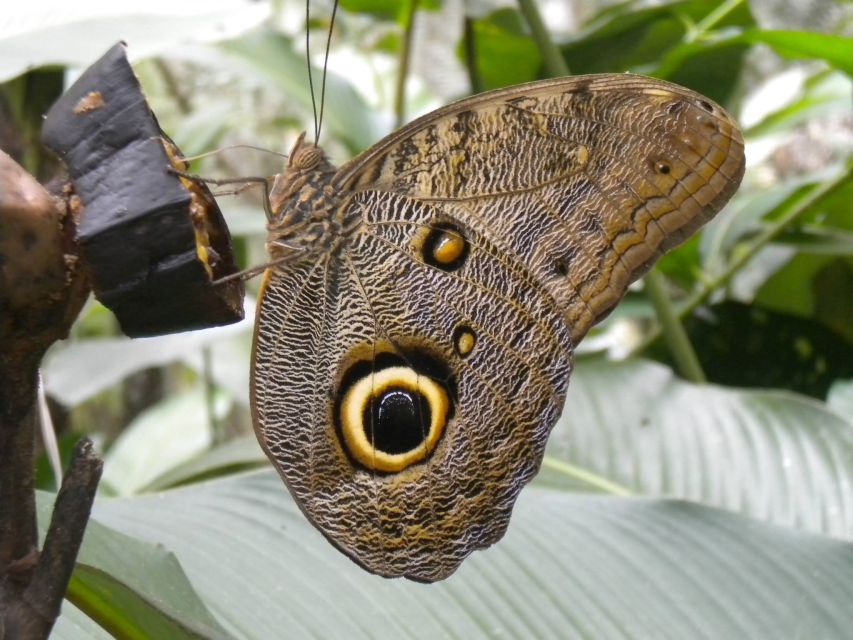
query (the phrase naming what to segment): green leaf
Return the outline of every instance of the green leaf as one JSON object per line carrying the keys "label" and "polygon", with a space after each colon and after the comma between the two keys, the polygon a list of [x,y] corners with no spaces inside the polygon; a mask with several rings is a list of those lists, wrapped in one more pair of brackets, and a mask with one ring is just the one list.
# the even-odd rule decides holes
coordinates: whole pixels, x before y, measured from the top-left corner
{"label": "green leaf", "polygon": [[[762,43],[770,46],[781,55],[792,58],[819,58],[849,74],[853,76],[853,39],[806,32],[784,31],[766,31],[755,29],[710,42],[690,42],[674,47],[663,57],[659,67],[639,70],[689,86],[725,103],[733,88],[733,83],[748,45]],[[702,77],[703,66],[707,78]]]}
{"label": "green leaf", "polygon": [[795,256],[785,265],[771,276],[757,292],[754,302],[773,309],[809,318],[815,318],[837,331],[853,345],[853,328],[849,321],[853,314],[853,297],[840,295],[839,292],[850,291],[853,286],[853,257],[802,253]]}
{"label": "green leaf", "polygon": [[542,60],[538,48],[525,31],[525,26],[517,10],[503,9],[473,22],[473,34],[477,70],[483,91],[525,82],[535,79],[541,68]]}
{"label": "green leaf", "polygon": [[475,553],[449,580],[431,586],[370,576],[339,553],[305,519],[273,472],[265,471],[179,489],[155,496],[97,503],[94,518],[130,534],[172,549],[202,598],[235,636],[246,639],[283,637],[358,638],[506,637],[511,638],[749,638],[842,637],[853,624],[853,544],[773,527],[736,515],[678,501],[589,497],[533,488],[523,491],[506,538],[489,550]]}
{"label": "green leaf", "polygon": [[[704,0],[682,0],[671,2],[666,2],[650,7],[637,7],[640,3],[624,2],[603,11],[591,21],[590,25],[574,36],[561,48],[573,73],[617,72],[631,70],[647,73],[661,62],[662,58],[669,50],[682,44],[690,28],[717,8],[720,3]],[[753,24],[746,2],[727,15],[717,27],[749,26]],[[715,48],[716,44],[697,43],[694,47],[685,46],[679,57],[680,64],[685,64],[691,56],[702,54],[708,47]],[[706,72],[715,70],[707,67]]]}
{"label": "green leaf", "polygon": [[129,375],[150,367],[164,365],[198,353],[205,346],[214,344],[228,337],[241,334],[249,330],[252,324],[253,304],[249,299],[245,319],[229,326],[158,337],[131,340],[127,338],[106,338],[86,340],[78,340],[51,350],[43,366],[45,389],[53,398],[67,406],[75,406],[119,382]]}
{"label": "green leaf", "polygon": [[742,38],[746,41],[752,43],[763,43],[773,48],[778,54],[788,58],[799,59],[820,59],[843,71],[853,77],[853,39],[841,36],[804,31],[777,31],[754,29],[743,34]]}
{"label": "green leaf", "polygon": [[[406,14],[406,6],[409,2],[401,2],[398,0],[339,0],[340,8],[352,12],[365,13],[384,19],[395,20]],[[440,0],[419,0],[417,6],[417,10],[433,10],[439,8],[440,4]]]}
{"label": "green leaf", "polygon": [[[775,103],[767,105],[775,108],[767,113],[760,121],[748,124],[744,129],[744,135],[749,139],[764,135],[789,132],[807,122],[837,115],[842,117],[849,112],[853,91],[849,78],[840,72],[824,69],[805,80],[800,95],[788,103],[780,105]],[[778,77],[769,82],[782,81]]]}
{"label": "green leaf", "polygon": [[[167,638],[171,639],[230,638],[193,589],[176,557],[161,546],[140,541],[95,521],[90,520],[66,597],[78,609],[115,637],[126,638]],[[49,520],[54,495],[38,494],[39,521],[44,528]],[[76,623],[64,622],[65,613],[52,637],[67,637],[57,633],[64,628],[71,638],[80,627],[87,627],[75,613]]]}
{"label": "green leaf", "polygon": [[50,637],[54,639],[67,640],[112,640],[113,636],[96,623],[72,603],[66,600],[62,605],[61,615],[54,626]]}
{"label": "green leaf", "polygon": [[[732,201],[702,232],[700,246],[704,275],[711,277],[724,271],[743,243],[761,230],[762,225],[780,218],[826,183],[838,180],[843,175],[836,168],[814,175],[792,178],[765,189],[741,192],[734,197]],[[796,252],[788,245],[770,245],[765,247],[736,273],[732,287],[741,299],[750,299],[782,267],[789,262]],[[821,218],[824,224],[837,213],[839,218],[848,218],[847,197],[853,193],[853,184],[839,187],[833,197],[826,198],[817,206],[799,216],[801,223]],[[791,308],[769,305],[774,308],[785,311]]]}
{"label": "green leaf", "polygon": [[[130,495],[139,491],[158,477],[185,463],[208,448],[212,442],[213,434],[206,418],[206,403],[203,391],[199,387],[193,391],[173,394],[162,402],[144,411],[125,428],[104,457],[104,469],[100,487],[118,495]],[[214,411],[218,419],[223,418],[230,406],[229,398],[219,394],[215,399]]]}
{"label": "green leaf", "polygon": [[684,498],[736,511],[777,524],[848,538],[853,534],[853,420],[846,420],[816,400],[788,392],[769,390],[741,390],[682,382],[667,367],[643,361],[611,362],[600,360],[580,361],[572,377],[564,413],[550,437],[547,456],[583,469],[638,494]]}
{"label": "green leaf", "polygon": [[395,19],[400,11],[402,3],[395,0],[339,0],[340,8],[352,12],[366,13],[383,18]]}
{"label": "green leaf", "polygon": [[158,476],[148,485],[143,488],[143,492],[148,492],[166,489],[240,471],[267,465],[268,461],[254,435],[248,435],[231,440],[202,453]]}
{"label": "green leaf", "polygon": [[846,256],[853,255],[853,232],[815,225],[802,225],[782,233],[775,239],[775,243],[790,245],[799,251],[814,254],[837,256]]}
{"label": "green leaf", "polygon": [[727,104],[734,94],[744,57],[749,49],[748,45],[736,37],[709,42],[690,42],[673,47],[663,58],[659,66],[637,70],[689,87],[723,104]]}
{"label": "green leaf", "polygon": [[[844,184],[840,185],[832,194],[822,200],[819,206],[814,207],[798,218],[800,223],[820,224],[844,230],[853,231],[853,215],[851,215],[850,203],[853,199],[853,180],[847,179]],[[826,172],[823,176],[825,182],[834,181],[844,169],[839,167],[840,171],[832,170]],[[847,166],[853,167],[853,153],[847,157]]]}
{"label": "green leaf", "polygon": [[667,253],[656,263],[655,268],[667,276],[668,280],[684,289],[689,291],[703,275],[701,270],[700,255],[701,234],[695,234],[676,249]]}

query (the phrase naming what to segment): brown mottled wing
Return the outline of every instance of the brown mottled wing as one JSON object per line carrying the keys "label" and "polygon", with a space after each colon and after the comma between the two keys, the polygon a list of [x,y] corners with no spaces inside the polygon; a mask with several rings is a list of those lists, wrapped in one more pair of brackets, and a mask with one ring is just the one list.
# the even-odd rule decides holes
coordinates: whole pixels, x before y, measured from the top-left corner
{"label": "brown mottled wing", "polygon": [[[635,76],[609,75],[541,82],[475,97],[430,114],[395,133],[341,169],[331,183],[343,199],[349,233],[341,247],[271,271],[266,278],[256,324],[252,393],[258,435],[304,513],[337,546],[373,573],[431,581],[447,577],[472,550],[488,546],[503,536],[517,493],[538,469],[548,435],[560,412],[570,371],[572,345],[619,300],[625,289],[659,255],[712,216],[735,190],[744,167],[741,136],[724,111],[699,95],[669,84]],[[430,456],[395,473],[379,473],[354,462],[342,443],[338,424],[346,375],[365,356],[377,369],[386,350],[406,367],[428,373],[449,390],[452,405],[443,434]],[[445,267],[430,262],[423,237],[448,224],[465,238],[461,266],[456,264],[452,241]],[[460,327],[477,341],[475,347],[457,342]]]}
{"label": "brown mottled wing", "polygon": [[465,100],[432,113],[404,127],[341,168],[334,181],[343,188],[378,190],[402,194],[431,204],[491,238],[507,254],[531,271],[551,292],[571,328],[575,343],[620,300],[629,283],[642,275],[661,254],[682,241],[720,210],[738,187],[744,170],[743,142],[739,130],[723,109],[699,94],[667,82],[629,74],[608,74],[550,80],[522,85]]}
{"label": "brown mottled wing", "polygon": [[[548,433],[561,412],[571,361],[571,342],[566,326],[547,292],[522,268],[502,256],[500,250],[474,230],[467,235],[469,250],[464,267],[450,273],[427,265],[410,248],[411,236],[439,213],[430,206],[396,194],[371,192],[358,195],[351,206],[366,224],[342,253],[300,263],[271,275],[265,283],[255,339],[252,393],[260,438],[302,510],[329,540],[369,571],[388,577],[401,576],[429,582],[448,577],[473,550],[491,545],[504,534],[517,493],[538,470]],[[361,347],[369,354],[387,349],[413,359],[424,352],[447,366],[446,379],[453,392],[453,411],[445,432],[429,459],[395,474],[376,474],[351,462],[334,428],[339,391],[348,356]],[[461,322],[477,334],[477,345],[466,359],[454,353],[451,336]]]}

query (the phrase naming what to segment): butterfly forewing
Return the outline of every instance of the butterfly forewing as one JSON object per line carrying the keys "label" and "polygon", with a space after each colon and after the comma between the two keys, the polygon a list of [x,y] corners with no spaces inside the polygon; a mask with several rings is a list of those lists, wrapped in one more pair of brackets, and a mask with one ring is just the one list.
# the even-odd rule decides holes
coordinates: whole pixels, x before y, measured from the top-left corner
{"label": "butterfly forewing", "polygon": [[389,190],[432,202],[505,244],[507,250],[549,287],[572,329],[576,341],[620,299],[629,283],[644,273],[659,255],[686,238],[720,209],[738,187],[744,170],[743,140],[735,124],[721,108],[699,94],[668,82],[627,74],[555,79],[506,89],[465,100],[425,116],[385,139],[340,170],[335,182],[347,188]]}
{"label": "butterfly forewing", "polygon": [[271,248],[303,246],[293,259],[267,272],[256,323],[252,387],[255,425],[260,441],[306,515],[336,546],[373,573],[430,581],[447,577],[471,551],[491,545],[504,534],[515,498],[539,467],[547,437],[561,410],[570,371],[572,346],[619,301],[625,290],[665,250],[679,242],[720,209],[738,185],[744,168],[741,134],[722,109],[690,90],[643,77],[606,75],[537,82],[464,100],[411,123],[334,173],[302,170],[298,158],[317,158],[316,150],[290,156],[292,166],[280,182],[283,206],[278,219],[298,222],[270,225]]}

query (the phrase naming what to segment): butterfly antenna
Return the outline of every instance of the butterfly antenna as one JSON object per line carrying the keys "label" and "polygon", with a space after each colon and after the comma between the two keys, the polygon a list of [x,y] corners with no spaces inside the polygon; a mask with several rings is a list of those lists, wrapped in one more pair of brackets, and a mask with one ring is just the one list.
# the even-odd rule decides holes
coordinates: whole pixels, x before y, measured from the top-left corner
{"label": "butterfly antenna", "polygon": [[228,151],[236,149],[248,149],[274,155],[284,158],[288,157],[286,154],[263,148],[258,146],[247,144],[234,144],[210,151],[191,156],[182,156],[181,160],[185,162],[191,162],[216,155]]}
{"label": "butterfly antenna", "polygon": [[305,16],[306,26],[306,39],[305,44],[307,68],[309,85],[311,96],[314,121],[315,137],[315,141],[319,136],[318,117],[313,80],[311,65],[310,48],[310,0],[306,0],[305,6],[306,10]]}
{"label": "butterfly antenna", "polygon": [[320,102],[320,110],[319,121],[315,133],[315,145],[317,145],[321,130],[324,112],[328,60],[330,51],[330,45],[336,17],[339,1],[335,0],[333,6],[326,44],[322,80]]}

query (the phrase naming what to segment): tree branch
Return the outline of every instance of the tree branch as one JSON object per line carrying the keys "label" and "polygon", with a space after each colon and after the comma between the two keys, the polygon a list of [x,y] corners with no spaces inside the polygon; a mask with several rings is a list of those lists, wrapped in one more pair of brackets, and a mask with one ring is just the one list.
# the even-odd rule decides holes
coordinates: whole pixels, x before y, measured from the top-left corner
{"label": "tree branch", "polygon": [[[46,638],[55,621],[79,547],[100,472],[87,463],[71,471],[61,490],[51,528],[54,541],[43,558],[38,558],[34,484],[34,442],[38,427],[38,368],[47,347],[65,336],[88,295],[88,284],[77,266],[73,197],[66,193],[61,199],[52,197],[5,153],[0,152],[0,637],[27,639]],[[92,457],[91,445],[79,449],[76,459],[85,461]]]}
{"label": "tree branch", "polygon": [[92,443],[88,438],[83,438],[77,444],[68,470],[56,500],[46,539],[29,583],[17,604],[19,616],[19,638],[47,638],[60,612],[61,604],[75,564],[94,500],[103,465],[94,451]]}

